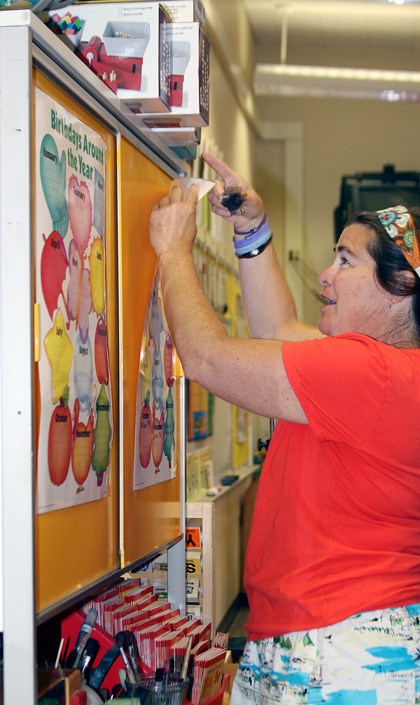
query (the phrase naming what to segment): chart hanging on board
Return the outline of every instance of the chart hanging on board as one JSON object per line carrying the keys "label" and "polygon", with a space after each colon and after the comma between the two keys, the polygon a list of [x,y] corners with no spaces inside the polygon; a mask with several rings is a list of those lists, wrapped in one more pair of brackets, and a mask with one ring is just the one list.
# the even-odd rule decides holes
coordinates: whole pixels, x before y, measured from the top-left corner
{"label": "chart hanging on board", "polygon": [[176,476],[176,461],[175,446],[176,430],[175,426],[177,418],[174,367],[175,352],[163,309],[160,282],[157,273],[154,280],[144,323],[140,355],[136,404],[136,423],[133,489],[137,490],[160,482],[170,480]]}
{"label": "chart hanging on board", "polygon": [[105,226],[105,176],[106,148],[102,137],[37,87],[35,109],[35,151],[36,193],[35,212],[36,300],[39,313],[39,352],[40,412],[37,472],[37,508],[40,513],[100,499],[107,494],[110,453],[113,434],[113,422],[107,328],[105,265],[106,261]]}

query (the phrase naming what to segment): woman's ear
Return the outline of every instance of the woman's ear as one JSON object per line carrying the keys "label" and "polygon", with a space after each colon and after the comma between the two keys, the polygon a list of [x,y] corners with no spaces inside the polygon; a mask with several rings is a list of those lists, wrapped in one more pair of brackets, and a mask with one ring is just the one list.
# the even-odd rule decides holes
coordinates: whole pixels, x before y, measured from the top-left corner
{"label": "woman's ear", "polygon": [[407,292],[414,288],[416,281],[416,275],[413,271],[405,270],[401,270],[396,277],[401,287],[401,291]]}

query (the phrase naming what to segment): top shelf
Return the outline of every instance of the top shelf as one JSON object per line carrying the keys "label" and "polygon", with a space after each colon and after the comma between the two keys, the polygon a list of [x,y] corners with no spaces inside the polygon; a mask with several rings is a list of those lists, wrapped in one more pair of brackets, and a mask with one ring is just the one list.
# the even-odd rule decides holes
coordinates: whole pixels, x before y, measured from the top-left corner
{"label": "top shelf", "polygon": [[166,145],[164,141],[149,128],[144,126],[122,100],[121,100],[49,29],[45,25],[40,18],[29,9],[10,9],[0,11],[0,28],[26,27],[31,31],[34,48],[34,58],[47,72],[51,61],[51,78],[57,77],[57,65],[66,73],[66,82],[70,88],[69,77],[75,82],[74,91],[77,97],[82,89],[105,109],[114,119],[145,146],[144,151],[150,150],[154,156],[159,158],[166,170],[175,171],[178,175],[183,176],[187,174],[188,168],[185,162],[181,159]]}

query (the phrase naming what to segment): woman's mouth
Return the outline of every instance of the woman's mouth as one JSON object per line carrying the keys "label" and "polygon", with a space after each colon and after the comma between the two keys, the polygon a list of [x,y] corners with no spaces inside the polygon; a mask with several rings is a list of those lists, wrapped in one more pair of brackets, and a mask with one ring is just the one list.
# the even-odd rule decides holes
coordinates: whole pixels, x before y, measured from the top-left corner
{"label": "woman's mouth", "polygon": [[320,297],[323,303],[323,305],[321,308],[325,306],[335,305],[336,303],[337,302],[329,298],[322,294],[321,293]]}

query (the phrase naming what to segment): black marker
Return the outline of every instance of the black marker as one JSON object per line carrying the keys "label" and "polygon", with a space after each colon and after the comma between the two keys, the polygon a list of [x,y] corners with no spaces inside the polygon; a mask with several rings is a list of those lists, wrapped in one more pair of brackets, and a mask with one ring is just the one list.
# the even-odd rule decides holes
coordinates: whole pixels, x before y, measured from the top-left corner
{"label": "black marker", "polygon": [[246,199],[246,195],[243,190],[237,187],[229,187],[231,188],[226,188],[220,200],[221,204],[231,212],[231,214],[236,214],[239,210],[243,204]]}

